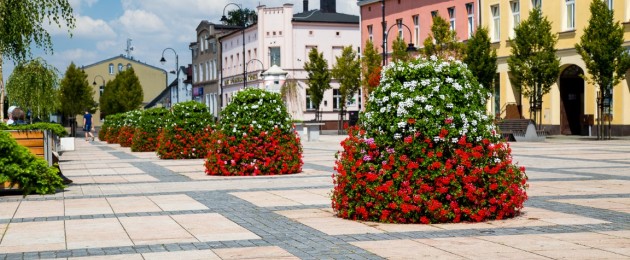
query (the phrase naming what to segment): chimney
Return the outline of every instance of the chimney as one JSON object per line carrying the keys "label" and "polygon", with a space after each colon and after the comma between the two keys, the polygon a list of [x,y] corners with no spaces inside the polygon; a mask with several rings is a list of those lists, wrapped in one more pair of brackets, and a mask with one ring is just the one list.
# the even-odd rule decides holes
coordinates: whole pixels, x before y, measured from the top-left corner
{"label": "chimney", "polygon": [[336,13],[336,0],[320,0],[320,11],[324,13]]}
{"label": "chimney", "polygon": [[303,10],[304,14],[306,11],[307,13],[309,9],[308,6],[308,0],[303,0]]}

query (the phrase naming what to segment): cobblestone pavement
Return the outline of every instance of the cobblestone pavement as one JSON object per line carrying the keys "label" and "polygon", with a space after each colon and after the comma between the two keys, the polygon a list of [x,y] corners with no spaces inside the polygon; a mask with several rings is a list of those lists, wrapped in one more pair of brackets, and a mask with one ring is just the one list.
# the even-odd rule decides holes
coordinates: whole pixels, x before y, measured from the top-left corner
{"label": "cobblestone pavement", "polygon": [[284,176],[216,177],[204,175],[203,160],[159,160],[154,153],[132,153],[129,149],[102,142],[89,143],[76,138],[76,150],[62,154],[61,167],[65,175],[75,181],[63,192],[48,196],[30,195],[26,197],[4,194],[0,198],[0,259],[301,259],[505,259],[630,259],[630,140],[596,141],[580,139],[550,138],[544,143],[511,143],[515,161],[528,168],[530,198],[522,215],[513,219],[471,224],[400,225],[350,221],[335,218],[330,207],[330,194],[335,151],[339,149],[340,136],[322,136],[319,142],[304,142],[304,173]]}

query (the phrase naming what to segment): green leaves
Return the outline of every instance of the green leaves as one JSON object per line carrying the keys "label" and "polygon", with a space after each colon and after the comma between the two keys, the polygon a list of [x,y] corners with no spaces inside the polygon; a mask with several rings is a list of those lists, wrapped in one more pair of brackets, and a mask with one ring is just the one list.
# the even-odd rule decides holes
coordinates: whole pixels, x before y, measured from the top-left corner
{"label": "green leaves", "polygon": [[114,80],[107,82],[103,94],[99,100],[101,113],[106,115],[120,113],[138,109],[142,103],[144,95],[138,77],[136,76],[133,68],[129,68],[117,74]]}
{"label": "green leaves", "polygon": [[305,63],[304,68],[308,74],[308,83],[309,87],[306,92],[310,95],[310,98],[315,107],[316,111],[316,120],[318,120],[319,114],[319,108],[323,99],[323,95],[325,91],[331,88],[330,84],[331,78],[331,74],[328,69],[328,65],[327,61],[323,57],[323,53],[319,53],[315,47],[309,53],[309,61]]}
{"label": "green leaves", "polygon": [[581,37],[580,42],[575,45],[576,50],[581,56],[590,75],[589,81],[593,84],[599,86],[601,90],[610,89],[619,83],[625,76],[625,74],[630,67],[630,56],[623,46],[624,40],[624,29],[619,22],[614,20],[614,11],[609,9],[606,3],[602,1],[592,1],[590,7],[591,15],[588,26],[584,29],[584,33]]}
{"label": "green leaves", "polygon": [[374,85],[370,84],[370,75],[373,75],[376,70],[380,68],[382,60],[371,40],[367,40],[366,42],[361,61],[361,68],[363,77],[362,81],[363,89],[364,87],[364,92],[366,96],[379,84]]}
{"label": "green leaves", "polygon": [[47,20],[48,24],[54,24],[60,27],[66,26],[69,31],[75,27],[75,19],[73,16],[73,9],[67,0],[1,0],[0,5],[0,55],[4,56],[19,62],[24,60],[30,57],[30,53],[31,43],[47,52],[52,52],[52,43],[50,35],[44,26]]}
{"label": "green leaves", "polygon": [[436,56],[443,59],[447,59],[449,57],[458,58],[461,56],[463,48],[462,44],[458,42],[456,32],[450,29],[450,23],[439,15],[433,17],[433,23],[431,27],[431,35],[425,39],[423,51],[426,57]]}
{"label": "green leaves", "polygon": [[226,135],[230,135],[239,138],[246,134],[257,135],[265,131],[271,132],[276,128],[280,128],[282,133],[290,133],[292,130],[291,118],[279,94],[268,92],[264,90],[251,88],[240,91],[234,95],[232,102],[221,112],[221,129]]}
{"label": "green leaves", "polygon": [[86,73],[80,69],[72,62],[67,69],[65,75],[60,84],[59,97],[59,101],[60,105],[59,109],[64,115],[73,117],[81,113],[86,110],[92,110],[95,106],[95,102],[93,98],[94,92],[92,88],[89,85]]}
{"label": "green leaves", "polygon": [[536,8],[531,11],[528,19],[523,21],[514,29],[515,37],[511,42],[511,55],[508,59],[508,64],[511,75],[510,79],[515,87],[527,96],[533,97],[535,88],[539,88],[537,92],[539,97],[549,92],[552,86],[557,80],[560,62],[556,55],[556,45],[558,38],[557,34],[552,33],[551,28],[551,23],[544,17],[539,9]]}
{"label": "green leaves", "polygon": [[489,90],[492,89],[497,72],[497,59],[496,50],[492,48],[490,39],[487,28],[479,27],[466,44],[463,62],[466,63],[468,68],[477,79],[480,84],[485,88]]}
{"label": "green leaves", "polygon": [[341,56],[337,57],[336,62],[332,70],[332,76],[339,81],[340,85],[339,90],[341,96],[340,104],[345,107],[346,100],[354,95],[354,93],[358,91],[360,84],[360,63],[357,57],[357,53],[353,50],[352,46],[346,46],[343,50]]}
{"label": "green leaves", "polygon": [[27,110],[31,110],[33,116],[43,119],[47,119],[50,113],[55,111],[57,107],[57,88],[58,84],[57,69],[47,64],[45,60],[39,58],[25,63],[18,64],[9,78],[6,86],[8,94],[12,103]]}

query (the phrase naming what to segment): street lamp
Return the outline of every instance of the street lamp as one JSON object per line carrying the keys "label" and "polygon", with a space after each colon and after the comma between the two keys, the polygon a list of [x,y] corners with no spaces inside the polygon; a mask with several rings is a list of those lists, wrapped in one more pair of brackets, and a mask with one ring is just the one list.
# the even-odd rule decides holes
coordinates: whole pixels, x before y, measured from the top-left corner
{"label": "street lamp", "polygon": [[228,3],[224,8],[222,18],[219,20],[225,24],[228,22],[227,18],[225,15],[225,11],[228,6],[232,5],[236,6],[242,15],[242,29],[241,27],[242,33],[242,47],[243,69],[243,88],[246,88],[246,75],[245,48],[245,39],[246,19],[247,15],[242,8],[238,5],[234,3]]}
{"label": "street lamp", "polygon": [[100,77],[101,78],[103,83],[102,84],[100,88],[99,89],[99,95],[102,96],[104,89],[105,83],[105,79],[100,75],[96,75],[94,78],[93,82],[93,86],[96,86],[96,81],[95,81],[97,77]]}
{"label": "street lamp", "polygon": [[[384,39],[385,39],[385,45],[383,46],[387,46],[387,37],[389,34],[389,32],[393,27],[398,26],[404,26],[408,31],[410,35],[410,42],[413,37],[413,36],[409,27],[400,21],[398,21],[397,24],[390,26],[385,35],[386,35]],[[408,45],[408,46],[406,49],[407,52],[413,52],[417,50],[413,43],[411,41]],[[385,50],[383,55],[384,59],[383,60],[383,64],[386,65],[386,50]]]}
{"label": "street lamp", "polygon": [[[248,61],[245,66],[246,71],[245,74],[247,74],[247,67],[252,61],[256,61],[260,63],[261,65],[261,70],[265,70],[264,69],[264,65],[263,62],[257,59],[252,59]],[[246,76],[245,78],[245,82],[244,80],[245,84],[244,83],[246,89],[247,85],[246,87],[247,80]],[[262,76],[262,71],[261,71],[260,76]]]}
{"label": "street lamp", "polygon": [[382,14],[382,23],[381,21],[382,29],[382,42],[383,58],[382,57],[383,68],[386,64],[386,51],[387,36],[385,28],[386,28],[385,17],[385,0],[381,0]]}
{"label": "street lamp", "polygon": [[169,47],[168,47],[163,50],[161,60],[160,58],[160,63],[164,65],[166,63],[166,59],[164,58],[164,54],[166,50],[170,50],[174,53],[175,57],[176,61],[175,59],[176,67],[175,72],[177,79],[176,97],[176,101],[175,104],[179,102],[179,70],[178,59],[178,55],[174,49]]}

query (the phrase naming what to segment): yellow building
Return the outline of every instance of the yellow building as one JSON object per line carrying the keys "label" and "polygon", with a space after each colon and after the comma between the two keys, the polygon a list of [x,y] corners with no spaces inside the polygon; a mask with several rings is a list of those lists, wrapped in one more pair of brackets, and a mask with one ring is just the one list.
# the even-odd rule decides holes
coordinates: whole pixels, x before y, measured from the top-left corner
{"label": "yellow building", "polygon": [[[557,81],[552,87],[549,93],[543,96],[542,111],[542,124],[545,130],[552,134],[579,135],[589,135],[588,119],[585,124],[585,115],[593,115],[596,121],[598,117],[597,98],[599,88],[590,84],[582,79],[579,75],[588,73],[584,62],[574,48],[575,44],[579,42],[584,30],[588,25],[590,14],[589,6],[591,1],[562,0],[488,0],[480,1],[481,25],[488,28],[493,45],[497,49],[499,81],[495,87],[495,97],[492,103],[492,110],[496,113],[500,113],[502,118],[509,117],[509,108],[521,107],[521,115],[525,118],[529,118],[529,102],[526,97],[519,95],[518,91],[512,87],[509,78],[507,58],[511,53],[509,39],[513,37],[513,29],[519,22],[528,18],[529,13],[535,5],[540,6],[543,14],[552,24],[552,33],[557,33],[559,37],[556,47],[557,55],[560,59],[560,74]],[[630,95],[629,80],[627,79],[614,87],[612,95],[611,116],[612,136],[630,135]],[[612,0],[605,0],[615,11],[615,19],[621,22],[625,30],[625,44],[629,44],[630,34],[630,26],[627,22],[630,17],[630,1]],[[595,135],[595,126],[590,134]]]}
{"label": "yellow building", "polygon": [[[113,80],[118,72],[133,67],[135,73],[139,80],[142,87],[144,96],[143,101],[143,106],[147,104],[157,97],[167,86],[167,72],[160,68],[120,55],[112,58],[100,61],[90,65],[84,66],[83,69],[88,77],[88,81],[94,90],[94,99],[97,103],[107,82]],[[93,126],[99,126],[103,123],[99,110],[93,116]],[[82,127],[82,114],[76,118],[78,123]]]}

